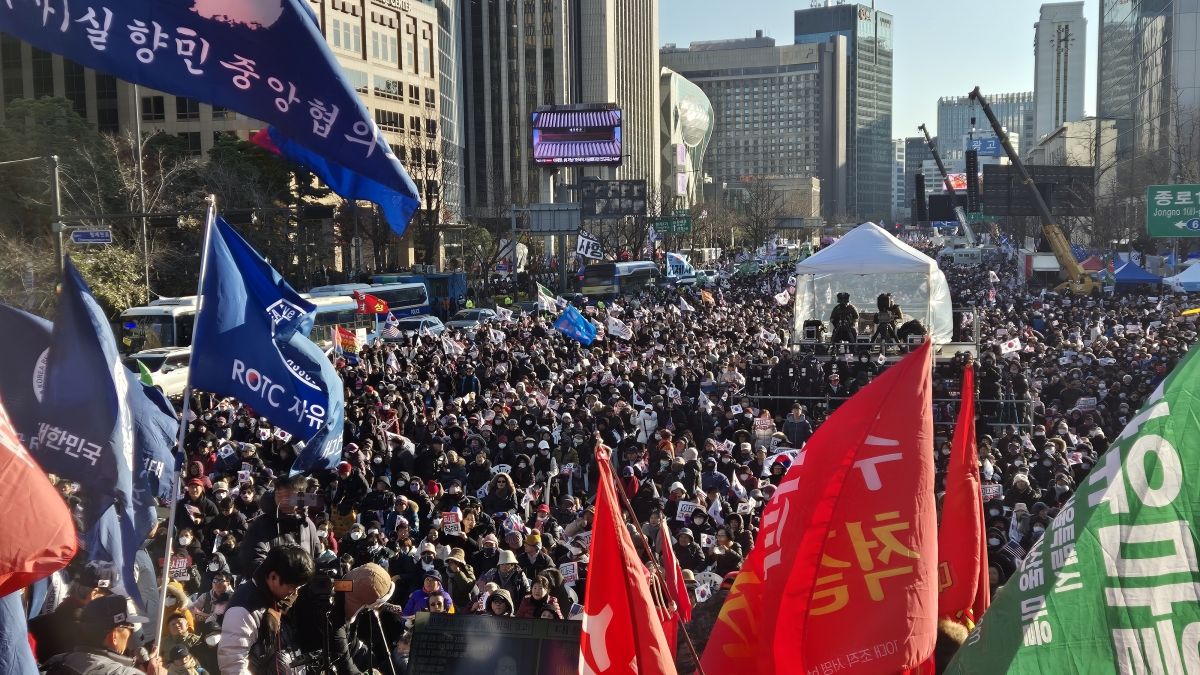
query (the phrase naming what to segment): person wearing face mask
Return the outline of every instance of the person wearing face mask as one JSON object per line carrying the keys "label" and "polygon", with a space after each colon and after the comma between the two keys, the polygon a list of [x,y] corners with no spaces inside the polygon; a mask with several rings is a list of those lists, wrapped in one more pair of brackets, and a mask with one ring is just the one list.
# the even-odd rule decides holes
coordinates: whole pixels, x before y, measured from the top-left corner
{"label": "person wearing face mask", "polygon": [[426,492],[423,484],[417,476],[413,476],[406,479],[406,490],[401,494],[407,499],[410,504],[410,510],[414,508],[419,522],[426,523],[431,521],[434,507],[433,502]]}
{"label": "person wearing face mask", "polygon": [[488,459],[487,454],[485,450],[481,450],[474,455],[472,460],[467,467],[467,477],[464,488],[468,494],[475,494],[482,487],[490,481],[492,477],[492,464]]}
{"label": "person wearing face mask", "polygon": [[391,490],[390,480],[385,476],[377,476],[374,481],[374,489],[358,502],[358,509],[361,514],[377,519],[382,520],[395,503],[397,497]]}
{"label": "person wearing face mask", "polygon": [[248,526],[245,516],[236,509],[235,498],[226,497],[217,503],[219,514],[208,524],[205,540],[210,542],[215,541],[216,537],[232,535],[240,541],[244,538]]}
{"label": "person wearing face mask", "polygon": [[333,498],[333,506],[336,512],[342,516],[350,515],[371,490],[370,486],[364,474],[359,470],[355,468],[348,462],[341,462],[337,467],[338,478],[337,489]]}
{"label": "person wearing face mask", "polygon": [[499,540],[495,534],[489,534],[481,537],[479,551],[468,556],[469,563],[477,576],[481,576],[496,568],[499,558]]}
{"label": "person wearing face mask", "polygon": [[[512,465],[511,474],[511,479],[516,489],[523,490],[532,484],[534,480],[534,472],[532,466],[532,461],[529,454],[517,454],[516,463]],[[533,450],[536,446],[536,442],[529,438],[525,443],[525,447],[530,447],[529,453],[533,455]]]}

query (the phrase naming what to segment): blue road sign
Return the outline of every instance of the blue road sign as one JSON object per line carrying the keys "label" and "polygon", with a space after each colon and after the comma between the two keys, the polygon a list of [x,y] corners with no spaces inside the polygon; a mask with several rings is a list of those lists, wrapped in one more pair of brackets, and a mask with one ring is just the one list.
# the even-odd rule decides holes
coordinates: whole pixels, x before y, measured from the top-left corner
{"label": "blue road sign", "polygon": [[966,150],[975,150],[979,156],[1003,156],[1006,154],[999,139],[994,136],[989,138],[973,139],[967,140]]}
{"label": "blue road sign", "polygon": [[113,240],[111,230],[105,229],[94,229],[90,230],[75,230],[71,232],[71,239],[74,244],[111,244]]}

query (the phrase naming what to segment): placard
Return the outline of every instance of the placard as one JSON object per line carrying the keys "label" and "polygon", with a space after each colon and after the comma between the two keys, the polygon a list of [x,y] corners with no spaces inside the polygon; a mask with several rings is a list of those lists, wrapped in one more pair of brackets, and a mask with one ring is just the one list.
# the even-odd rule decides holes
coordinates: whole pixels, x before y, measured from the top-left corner
{"label": "placard", "polygon": [[981,493],[982,499],[984,502],[994,499],[1002,498],[1003,494],[1003,486],[994,484],[992,485],[981,485]]}
{"label": "placard", "polygon": [[516,673],[532,675],[554,675],[578,672],[581,622],[458,614],[434,614],[420,611],[415,618],[407,673],[411,675],[474,675],[496,673]]}
{"label": "placard", "polygon": [[693,512],[698,508],[700,508],[698,504],[691,502],[680,502],[678,505],[676,520],[685,522],[689,520]]}
{"label": "placard", "polygon": [[493,475],[501,473],[511,474],[512,465],[504,464],[500,464],[493,466],[492,471]]}
{"label": "placard", "polygon": [[461,511],[442,512],[442,530],[445,535],[457,535],[461,533],[461,522],[462,516]]}
{"label": "placard", "polygon": [[578,581],[578,562],[571,562],[567,563],[559,564],[559,570],[563,577],[563,583],[569,583]]}
{"label": "placard", "polygon": [[1097,401],[1096,397],[1081,397],[1077,400],[1076,407],[1082,412],[1089,413],[1095,411],[1097,406]]}
{"label": "placard", "polygon": [[190,556],[172,556],[169,571],[169,575],[172,580],[182,580],[190,578],[189,570],[191,566],[191,560]]}

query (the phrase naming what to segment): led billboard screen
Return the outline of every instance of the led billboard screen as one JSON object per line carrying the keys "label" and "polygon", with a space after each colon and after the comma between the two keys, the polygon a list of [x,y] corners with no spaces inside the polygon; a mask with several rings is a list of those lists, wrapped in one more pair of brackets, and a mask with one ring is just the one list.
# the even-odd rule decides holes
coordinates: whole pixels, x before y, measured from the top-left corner
{"label": "led billboard screen", "polygon": [[614,104],[576,104],[571,105],[539,106],[533,114],[532,128],[533,157],[536,163],[548,165],[620,165],[622,160],[622,111]]}

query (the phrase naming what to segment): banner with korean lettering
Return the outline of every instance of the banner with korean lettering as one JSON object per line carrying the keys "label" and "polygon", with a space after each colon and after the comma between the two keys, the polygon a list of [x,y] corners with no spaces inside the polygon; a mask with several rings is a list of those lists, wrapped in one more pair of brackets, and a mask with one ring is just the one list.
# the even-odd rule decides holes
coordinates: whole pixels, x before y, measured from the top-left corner
{"label": "banner with korean lettering", "polygon": [[1057,672],[1183,675],[1200,672],[1200,572],[1196,552],[1196,526],[1200,503],[1200,393],[1195,384],[1200,376],[1200,362],[1194,349],[1154,391],[1086,477],[994,599],[992,604],[946,672],[960,674],[993,673],[1036,674]]}
{"label": "banner with korean lettering", "polygon": [[795,458],[764,511],[758,536],[726,602],[702,658],[706,672],[801,673],[813,675],[844,670],[891,674],[925,667],[934,645],[937,615],[936,532],[933,485],[930,345],[928,341],[841,406],[818,430]]}
{"label": "banner with korean lettering", "polygon": [[314,324],[314,306],[296,292],[219,216],[211,226],[203,284],[196,320],[189,377],[193,388],[236,398],[279,427],[306,442],[293,467],[293,472],[333,468],[340,458],[343,417],[343,390],[336,371],[320,349],[307,336]]}
{"label": "banner with korean lettering", "polygon": [[117,3],[94,0],[10,0],[0,4],[0,30],[80,64],[137,84],[233,110],[277,127],[284,135],[323,158],[404,196],[403,223],[390,223],[395,227],[406,223],[420,203],[416,187],[395,156],[325,40],[313,10],[305,0],[123,0]]}

